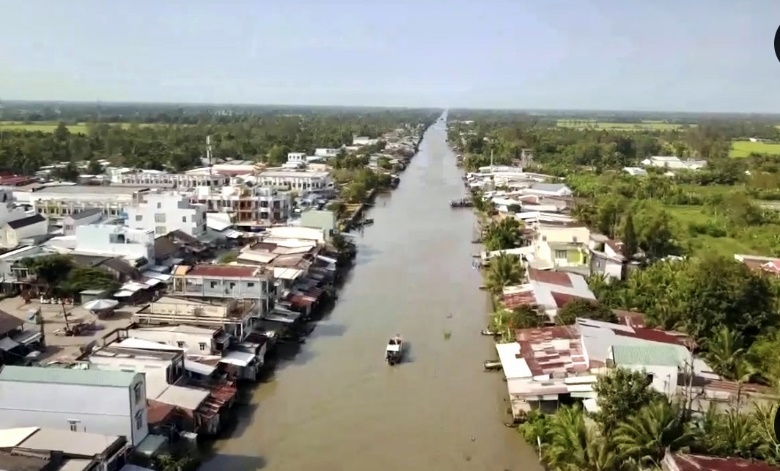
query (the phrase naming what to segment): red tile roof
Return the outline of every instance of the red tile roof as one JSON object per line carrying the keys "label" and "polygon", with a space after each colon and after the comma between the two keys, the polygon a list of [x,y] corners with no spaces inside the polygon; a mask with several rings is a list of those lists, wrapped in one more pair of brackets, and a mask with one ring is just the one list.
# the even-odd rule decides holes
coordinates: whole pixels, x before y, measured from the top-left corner
{"label": "red tile roof", "polygon": [[148,423],[151,425],[159,424],[167,420],[172,414],[175,408],[175,406],[153,400],[148,400],[148,409],[147,407]]}
{"label": "red tile roof", "polygon": [[187,274],[187,276],[220,277],[251,277],[255,276],[259,270],[258,267],[234,265],[195,265]]}
{"label": "red tile roof", "polygon": [[507,294],[503,295],[502,300],[503,303],[506,308],[512,310],[524,305],[532,305],[536,304],[536,300],[532,291],[526,291],[522,292]]}
{"label": "red tile roof", "polygon": [[559,292],[551,291],[550,293],[554,301],[557,308],[561,308],[570,302],[576,300],[582,300],[591,303],[595,306],[597,302],[591,299]]}
{"label": "red tile roof", "polygon": [[528,271],[528,278],[534,281],[557,285],[567,287],[573,287],[569,274],[564,272],[548,271],[529,268]]}
{"label": "red tile roof", "polygon": [[668,461],[671,460],[676,466],[679,471],[780,471],[780,468],[772,466],[762,462],[748,460],[740,458],[723,458],[698,455],[690,455],[675,453],[669,456],[664,460]]}
{"label": "red tile roof", "polygon": [[[533,376],[558,373],[572,373],[588,371],[589,367],[585,362],[582,345],[576,326],[554,326],[548,327],[515,330],[516,340],[520,345],[520,357],[525,360]],[[555,340],[555,345],[551,342]],[[575,365],[574,362],[580,363]]]}

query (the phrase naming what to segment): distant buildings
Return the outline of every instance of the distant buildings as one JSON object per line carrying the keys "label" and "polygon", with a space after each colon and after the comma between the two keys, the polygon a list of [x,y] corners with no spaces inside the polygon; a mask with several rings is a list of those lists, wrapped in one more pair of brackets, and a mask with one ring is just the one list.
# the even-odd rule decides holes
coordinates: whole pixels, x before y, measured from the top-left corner
{"label": "distant buildings", "polygon": [[678,157],[674,156],[653,156],[642,161],[642,165],[649,167],[663,168],[670,170],[698,170],[707,166],[707,161],[703,160],[698,160],[692,159],[682,160]]}

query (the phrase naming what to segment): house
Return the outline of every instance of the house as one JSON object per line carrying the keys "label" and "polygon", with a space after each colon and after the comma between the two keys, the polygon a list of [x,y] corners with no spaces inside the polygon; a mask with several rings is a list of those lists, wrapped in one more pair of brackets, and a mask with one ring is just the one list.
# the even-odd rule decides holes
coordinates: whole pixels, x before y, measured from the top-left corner
{"label": "house", "polygon": [[133,372],[33,367],[5,366],[0,371],[0,427],[6,428],[21,427],[43,427],[126,437],[133,446],[138,445],[148,434],[146,411],[146,382],[143,374]]}
{"label": "house", "polygon": [[151,170],[129,170],[121,172],[116,172],[111,177],[112,183],[119,185],[147,185],[151,186],[168,185],[178,188],[219,187],[229,184],[231,177],[213,173],[190,174],[184,173],[171,173],[163,171]]}
{"label": "house", "polygon": [[228,299],[221,303],[213,303],[200,300],[182,298],[171,296],[164,296],[141,309],[134,316],[134,320],[141,326],[158,325],[185,325],[220,328],[226,333],[241,341],[251,332],[254,318],[261,315],[255,303],[237,299]]}
{"label": "house", "polygon": [[659,344],[648,344],[646,345],[614,345],[609,347],[607,357],[607,366],[611,364],[617,367],[624,368],[634,371],[644,372],[647,376],[653,389],[671,398],[677,393],[678,381],[678,374],[685,370],[686,365],[693,365],[693,357],[687,349],[679,345]]}
{"label": "house", "polygon": [[290,171],[268,170],[258,174],[257,179],[258,184],[262,186],[285,187],[298,191],[303,190],[319,190],[333,187],[333,182],[329,172],[299,171]]}
{"label": "house", "polygon": [[379,141],[379,139],[375,139],[364,136],[354,136],[352,146],[368,146],[377,144]]}
{"label": "house", "polygon": [[[5,470],[44,470],[48,471],[63,470],[95,471],[118,470],[124,466],[131,447],[125,437],[119,436],[33,426],[27,427],[0,429],[0,462]],[[33,460],[29,467],[17,467],[14,461],[20,458]]]}
{"label": "house", "polygon": [[[578,318],[574,325],[522,329],[516,330],[516,342],[497,344],[496,348],[503,368],[514,413],[517,417],[534,406],[546,411],[555,410],[561,397],[582,399],[587,410],[592,411],[597,409],[593,387],[599,375],[606,373],[613,364],[614,358],[632,368],[637,366],[637,362],[645,361],[652,352],[614,350],[619,346],[652,347],[656,345],[667,345],[677,349],[681,358],[688,353],[684,346],[688,339],[681,334]],[[655,373],[652,384],[666,391],[669,387],[668,381],[673,381],[676,389],[677,376],[670,380],[666,376],[669,363],[661,360],[652,360],[663,364],[651,366],[651,374]]]}
{"label": "house", "polygon": [[120,216],[127,206],[132,204],[137,195],[148,191],[148,188],[140,187],[102,186],[90,185],[59,185],[55,186],[45,186],[26,193],[25,197],[32,206],[35,211],[51,219],[59,219],[85,209],[98,208],[107,216]]}
{"label": "house", "polygon": [[742,254],[735,254],[734,259],[744,264],[752,270],[777,276],[780,275],[780,258]]}
{"label": "house", "polygon": [[688,159],[683,161],[679,157],[673,156],[651,156],[651,157],[642,161],[642,165],[649,166],[671,170],[696,170],[707,166],[707,161],[703,160]]}
{"label": "house", "polygon": [[310,208],[301,213],[300,227],[314,228],[323,231],[326,240],[329,240],[334,234],[337,229],[337,219],[335,214],[333,211],[325,210],[317,210]]}
{"label": "house", "polygon": [[610,239],[604,235],[598,234],[591,234],[588,248],[590,255],[589,269],[591,275],[599,275],[608,279],[613,279],[620,280],[625,278],[627,274],[627,267],[628,261],[622,253],[623,247],[622,242]]}
{"label": "house", "polygon": [[206,206],[207,211],[223,213],[230,216],[232,224],[241,227],[267,226],[275,223],[287,221],[292,213],[292,193],[261,185],[251,186],[244,183],[237,183],[232,185],[216,188],[199,188],[191,194],[192,201]]}
{"label": "house", "polygon": [[537,223],[530,226],[535,231],[531,243],[534,248],[534,256],[531,265],[536,268],[546,268],[577,266],[583,266],[587,264],[589,252],[586,244],[590,237],[590,231],[587,227],[574,223],[553,224],[549,223]]}
{"label": "house", "polygon": [[0,186],[0,228],[10,221],[24,218],[30,215],[28,213],[24,208],[15,206],[17,202],[13,188],[6,186]]}
{"label": "house", "polygon": [[282,168],[289,169],[297,169],[305,167],[306,163],[307,163],[306,154],[301,152],[291,152],[287,154],[287,162],[281,166]]}
{"label": "house", "polygon": [[167,234],[174,231],[180,231],[197,238],[206,233],[206,205],[192,203],[189,196],[184,193],[153,191],[138,197],[133,204],[128,206],[125,211],[126,217],[126,225],[130,228],[137,230],[152,231],[158,236]]}
{"label": "house", "polygon": [[326,158],[336,157],[342,149],[336,148],[317,148],[314,152],[314,156]]}
{"label": "house", "polygon": [[590,289],[586,279],[582,275],[560,271],[550,271],[528,268],[527,273],[528,281],[525,285],[505,287],[503,293],[502,301],[507,309],[513,309],[523,305],[528,305],[538,307],[554,322],[558,310],[573,300],[580,299],[595,302],[596,298]]}
{"label": "house", "polygon": [[526,188],[521,190],[523,194],[532,194],[553,196],[562,197],[571,197],[573,194],[572,190],[566,185],[561,183],[533,183]]}
{"label": "house", "polygon": [[725,458],[700,455],[677,453],[666,453],[661,463],[661,469],[664,471],[780,471],[780,467],[772,466],[763,462],[734,457]]}
{"label": "house", "polygon": [[48,229],[48,222],[46,218],[39,214],[33,214],[33,215],[11,221],[0,229],[0,246],[10,248],[16,248],[25,239],[34,238],[47,235]]}
{"label": "house", "polygon": [[273,272],[264,269],[256,266],[238,265],[204,265],[179,265],[174,270],[170,293],[190,297],[226,299],[249,299],[257,301],[262,305],[270,297],[270,289],[273,284]]}
{"label": "house", "polygon": [[160,350],[149,350],[130,348],[114,345],[107,345],[80,356],[78,360],[87,366],[89,371],[102,372],[133,371],[144,375],[146,382],[146,396],[151,400],[174,406],[180,409],[188,419],[188,429],[202,433],[213,434],[220,430],[220,410],[230,406],[235,395],[235,389],[231,383],[219,387],[221,393],[228,392],[228,399],[224,400],[203,385],[188,384],[183,351],[178,349]]}
{"label": "house", "polygon": [[76,242],[75,251],[82,253],[114,256],[136,261],[144,265],[154,260],[154,232],[150,230],[131,229],[117,224],[90,224],[76,227]]}
{"label": "house", "polygon": [[100,208],[90,208],[88,209],[80,210],[63,218],[62,224],[63,228],[63,235],[68,236],[74,236],[76,233],[76,227],[78,226],[96,223],[104,217],[103,212]]}

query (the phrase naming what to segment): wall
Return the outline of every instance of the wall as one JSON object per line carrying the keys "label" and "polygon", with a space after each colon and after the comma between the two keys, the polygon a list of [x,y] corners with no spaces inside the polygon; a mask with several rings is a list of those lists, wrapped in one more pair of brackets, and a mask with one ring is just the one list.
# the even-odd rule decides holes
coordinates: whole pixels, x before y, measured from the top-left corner
{"label": "wall", "polygon": [[574,242],[583,243],[587,243],[590,238],[590,230],[586,227],[568,227],[564,228],[540,227],[538,230],[538,241],[569,243]]}
{"label": "wall", "polygon": [[229,307],[222,305],[211,305],[199,303],[186,303],[166,302],[163,297],[160,301],[154,302],[149,305],[149,311],[156,314],[169,315],[192,316],[212,317],[225,318]]}
{"label": "wall", "polygon": [[[200,334],[170,331],[146,329],[132,329],[127,332],[130,337],[136,338],[153,342],[162,343],[174,347],[181,348],[190,353],[211,354],[213,351],[213,333],[206,333]],[[205,344],[205,350],[201,350],[201,344]]]}
{"label": "wall", "polygon": [[301,214],[301,218],[300,225],[304,227],[315,228],[323,230],[325,239],[328,240],[336,228],[336,219],[335,215],[332,211],[308,209]]}
{"label": "wall", "polygon": [[66,217],[63,221],[64,235],[69,236],[75,235],[77,226],[79,226],[91,224],[97,222],[104,217],[102,213],[96,213],[79,219],[73,220],[71,216]]}
{"label": "wall", "polygon": [[[76,250],[89,253],[109,254],[124,257],[131,257],[135,258],[144,257],[148,260],[154,260],[153,246],[154,242],[154,233],[128,229],[122,226],[110,225],[84,225],[76,228]],[[112,243],[112,236],[124,235],[126,243]]]}
{"label": "wall", "polygon": [[622,364],[618,366],[634,371],[644,371],[647,375],[653,374],[651,386],[657,391],[664,394],[668,397],[672,397],[676,391],[678,375],[678,368],[668,366],[626,365]]}
{"label": "wall", "polygon": [[[79,385],[28,383],[11,381],[0,381],[0,428],[27,427],[33,426],[65,430],[71,430],[69,420],[79,420],[78,431],[109,435],[125,436],[135,446],[148,435],[145,388],[143,375],[139,375],[131,388],[102,387]],[[141,385],[141,401],[136,404],[132,388],[136,383]],[[135,414],[140,411],[142,415],[142,423],[140,428],[135,428]]]}
{"label": "wall", "polygon": [[175,230],[179,230],[194,237],[198,237],[204,234],[206,230],[206,211],[204,206],[191,204],[187,196],[179,193],[151,193],[144,196],[144,200],[126,208],[127,218],[126,225],[133,229],[154,231],[156,236],[164,235]]}
{"label": "wall", "polygon": [[235,298],[262,299],[268,296],[268,284],[267,280],[258,278],[202,278],[202,295],[208,297],[222,297]]}
{"label": "wall", "polygon": [[18,245],[20,241],[26,238],[34,237],[44,235],[48,232],[48,221],[44,220],[37,223],[28,225],[20,228],[9,231],[9,241],[12,242],[12,246]]}

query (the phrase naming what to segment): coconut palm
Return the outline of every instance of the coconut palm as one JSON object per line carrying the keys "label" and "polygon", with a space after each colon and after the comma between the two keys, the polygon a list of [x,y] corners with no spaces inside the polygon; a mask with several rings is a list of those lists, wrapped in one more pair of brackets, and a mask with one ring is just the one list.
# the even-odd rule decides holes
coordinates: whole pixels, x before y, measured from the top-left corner
{"label": "coconut palm", "polygon": [[502,293],[504,287],[520,283],[524,275],[524,270],[519,257],[513,254],[500,253],[500,254],[490,259],[489,269],[487,275],[487,286],[489,291],[495,295]]}
{"label": "coconut palm", "polygon": [[682,410],[677,404],[671,404],[665,400],[659,400],[644,407],[617,427],[613,436],[613,440],[620,454],[626,459],[634,463],[637,469],[643,469],[649,466],[658,466],[667,449],[671,451],[686,450],[695,437],[695,433],[684,420]]}
{"label": "coconut palm", "polygon": [[715,372],[724,377],[731,380],[739,380],[746,375],[751,374],[745,360],[746,349],[743,346],[743,340],[741,335],[737,332],[732,331],[727,327],[723,326],[708,343],[707,348],[707,360]]}
{"label": "coconut palm", "polygon": [[613,471],[619,468],[618,456],[614,451],[610,442],[602,437],[595,426],[589,427],[585,422],[584,414],[579,406],[571,408],[567,407],[561,408],[552,420],[546,438],[548,444],[543,447],[542,454],[544,460],[553,471]]}

